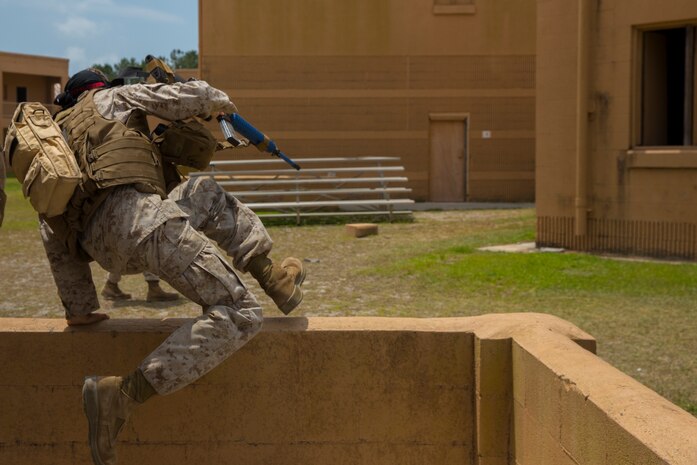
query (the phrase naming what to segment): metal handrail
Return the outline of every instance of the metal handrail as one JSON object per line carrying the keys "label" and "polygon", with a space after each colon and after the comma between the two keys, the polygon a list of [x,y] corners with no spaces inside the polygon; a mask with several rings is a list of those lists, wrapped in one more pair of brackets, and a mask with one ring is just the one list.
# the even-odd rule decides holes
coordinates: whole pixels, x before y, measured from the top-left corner
{"label": "metal handrail", "polygon": [[410,213],[394,207],[412,204],[414,200],[392,197],[411,193],[410,187],[395,187],[393,183],[408,184],[408,177],[394,175],[405,170],[401,163],[401,157],[372,156],[361,157],[294,158],[304,168],[298,171],[287,168],[282,160],[272,158],[236,160],[217,160],[211,163],[211,167],[203,172],[191,173],[191,176],[211,176],[228,191],[239,197],[262,217],[294,217],[299,225],[303,216],[326,216],[343,215],[347,213],[385,215],[392,221],[397,214]]}

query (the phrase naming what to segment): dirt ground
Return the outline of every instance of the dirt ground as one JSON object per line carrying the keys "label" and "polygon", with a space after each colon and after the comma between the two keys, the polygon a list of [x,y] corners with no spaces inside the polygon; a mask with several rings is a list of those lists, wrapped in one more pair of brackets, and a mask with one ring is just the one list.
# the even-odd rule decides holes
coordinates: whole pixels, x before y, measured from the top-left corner
{"label": "dirt ground", "polygon": [[[497,219],[517,217],[522,221],[532,215],[531,210],[509,211],[416,212],[414,223],[379,223],[379,235],[357,239],[346,234],[345,225],[279,226],[268,228],[275,242],[272,256],[279,259],[291,254],[303,260],[308,270],[304,300],[296,315],[368,315],[385,314],[380,310],[386,300],[404,306],[404,313],[417,316],[418,310],[408,308],[413,293],[418,293],[418,285],[393,278],[376,279],[363,271],[388,263],[396,257],[425,252],[449,239],[470,233]],[[4,245],[0,252],[0,257],[4,265],[0,271],[0,315],[7,317],[62,317],[63,313],[39,236],[38,231],[0,229],[0,238]],[[121,289],[133,295],[133,300],[114,303],[102,300],[102,306],[113,317],[189,317],[197,315],[201,311],[198,306],[184,299],[171,303],[149,303],[145,301],[147,286],[140,274],[123,277]],[[242,277],[261,302],[267,316],[282,316],[248,274]],[[106,274],[96,263],[92,263],[93,279],[99,291],[105,280]],[[172,290],[164,282],[163,289]]]}

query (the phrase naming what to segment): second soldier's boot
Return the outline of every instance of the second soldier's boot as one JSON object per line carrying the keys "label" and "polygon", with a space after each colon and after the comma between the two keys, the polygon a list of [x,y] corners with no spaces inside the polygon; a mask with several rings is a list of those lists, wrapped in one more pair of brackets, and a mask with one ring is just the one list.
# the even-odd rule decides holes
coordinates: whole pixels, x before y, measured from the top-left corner
{"label": "second soldier's boot", "polygon": [[154,302],[173,301],[179,299],[179,294],[175,293],[170,293],[163,290],[160,285],[158,281],[147,281],[148,286],[148,290],[146,300],[149,302]]}
{"label": "second soldier's boot", "polygon": [[258,282],[267,295],[271,298],[280,310],[287,315],[300,304],[303,298],[303,292],[300,287],[304,281],[306,272],[301,261],[297,258],[289,257],[283,260],[280,265],[275,263],[265,255],[259,255],[250,260],[247,270]]}
{"label": "second soldier's boot", "polygon": [[127,300],[131,299],[131,294],[125,293],[120,289],[118,284],[107,280],[101,292],[102,297],[108,300],[118,301],[123,300]]}
{"label": "second soldier's boot", "polygon": [[138,403],[122,391],[122,378],[114,376],[106,377],[91,376],[86,378],[82,390],[84,410],[88,420],[89,432],[89,441],[93,462],[97,465],[116,465],[116,451],[115,447],[116,439],[123,426],[127,421],[132,411]]}

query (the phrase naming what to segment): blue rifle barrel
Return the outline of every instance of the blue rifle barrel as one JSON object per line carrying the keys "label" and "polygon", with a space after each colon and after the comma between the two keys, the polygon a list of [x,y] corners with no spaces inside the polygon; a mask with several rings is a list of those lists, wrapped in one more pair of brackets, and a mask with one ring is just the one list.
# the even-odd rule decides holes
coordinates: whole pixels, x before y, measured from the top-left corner
{"label": "blue rifle barrel", "polygon": [[235,113],[230,115],[230,119],[234,130],[250,141],[259,150],[263,152],[267,152],[273,155],[277,156],[285,161],[298,171],[302,168],[280,151],[275,142],[258,130],[238,114]]}

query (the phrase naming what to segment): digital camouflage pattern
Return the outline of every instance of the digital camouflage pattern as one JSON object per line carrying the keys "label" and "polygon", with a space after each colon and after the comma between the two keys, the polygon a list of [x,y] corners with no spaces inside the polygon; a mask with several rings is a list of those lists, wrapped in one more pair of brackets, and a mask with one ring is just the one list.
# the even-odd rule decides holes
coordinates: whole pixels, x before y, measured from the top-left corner
{"label": "digital camouflage pattern", "polygon": [[98,91],[94,96],[94,102],[100,114],[110,119],[118,120],[125,124],[131,114],[136,110],[140,110],[150,115],[169,121],[183,120],[194,116],[207,117],[219,112],[234,113],[238,110],[225,93],[209,85],[204,81],[189,81],[184,83],[164,84],[137,84],[115,87]]}
{"label": "digital camouflage pattern", "polygon": [[[120,282],[122,278],[121,274],[117,272],[108,272],[106,281],[116,284]],[[158,276],[146,271],[143,274],[144,280],[147,282],[159,282],[160,280]]]}
{"label": "digital camouflage pattern", "polygon": [[262,316],[261,309],[252,295],[248,293],[232,306],[219,305],[210,307],[199,317],[184,324],[174,332],[154,351],[146,357],[139,367],[145,377],[157,392],[162,395],[174,392],[186,386],[204,375],[241,347],[260,331],[262,324]]}
{"label": "digital camouflage pattern", "polygon": [[213,240],[232,258],[235,268],[246,271],[250,259],[258,255],[266,254],[271,250],[273,243],[268,233],[256,214],[232,195],[224,190],[220,185],[211,178],[206,176],[196,176],[179,185],[169,194],[169,198],[174,200],[179,208],[187,214],[189,223],[197,230],[201,231],[209,238]]}
{"label": "digital camouflage pattern", "polygon": [[[79,235],[79,243],[86,253],[108,271],[124,274],[150,272],[162,278],[183,295],[202,306],[203,314],[177,330],[143,361],[139,368],[158,393],[166,394],[180,389],[209,371],[245,343],[261,329],[263,316],[259,304],[226,259],[210,241],[214,241],[231,257],[235,267],[243,272],[251,257],[271,251],[272,242],[262,223],[254,213],[226,192],[212,178],[196,177],[181,184],[164,200],[157,195],[140,192],[130,185],[114,188]],[[140,84],[113,88],[97,92],[93,100],[105,118],[128,119],[130,106],[166,119],[184,119],[192,116],[234,111],[234,107],[225,94],[200,81],[168,86]],[[42,236],[57,288],[67,316],[88,314],[100,307],[88,263],[79,261],[71,256],[46,222],[41,221]]]}

